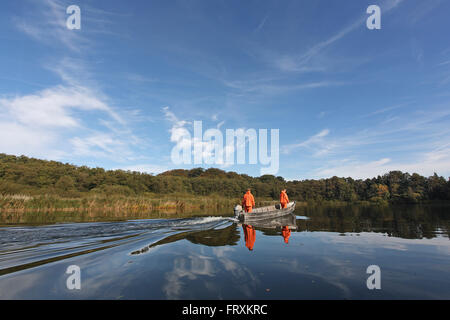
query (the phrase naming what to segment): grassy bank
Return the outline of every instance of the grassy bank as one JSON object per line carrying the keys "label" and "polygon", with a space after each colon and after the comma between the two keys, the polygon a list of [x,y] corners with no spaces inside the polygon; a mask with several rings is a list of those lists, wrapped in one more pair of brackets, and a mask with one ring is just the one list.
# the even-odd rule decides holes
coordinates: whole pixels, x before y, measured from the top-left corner
{"label": "grassy bank", "polygon": [[[107,195],[88,195],[76,198],[62,197],[55,195],[47,195],[33,196],[16,194],[0,196],[0,225],[29,224],[39,224],[65,222],[79,222],[112,221],[132,219],[155,218],[186,218],[196,216],[212,216],[216,215],[233,216],[233,207],[240,202],[241,198],[228,198],[215,195],[207,197],[178,194],[167,195],[163,197],[152,194],[137,196]],[[256,206],[262,206],[275,203],[272,199],[257,199]]]}
{"label": "grassy bank", "polygon": [[[207,196],[209,197],[178,194],[163,196],[151,194],[137,196],[109,195],[88,195],[84,197],[74,198],[67,198],[54,195],[28,196],[30,195],[8,195],[0,196],[0,212],[88,212],[92,211],[115,212],[148,212],[164,210],[187,211],[210,209],[218,210],[225,209],[231,212],[233,207],[242,200],[239,198],[228,198],[217,195]],[[259,199],[255,205],[260,206],[276,203],[271,199]]]}
{"label": "grassy bank", "polygon": [[[143,195],[126,195],[86,194],[82,196],[74,197],[65,197],[53,194],[39,195],[25,195],[21,194],[5,195],[0,195],[0,213],[33,212],[106,212],[129,213],[146,213],[158,211],[173,212],[191,212],[195,211],[199,212],[204,210],[225,212],[226,211],[232,213],[233,207],[241,202],[241,197],[226,197],[216,194],[209,196],[201,196],[186,194],[180,194],[174,193],[163,196],[151,193],[147,193]],[[307,201],[297,201],[297,206],[306,206],[310,207],[319,206],[330,206],[337,207],[353,205],[372,206],[385,206],[392,203],[386,200],[372,201],[355,201],[323,200],[319,201],[309,200]],[[256,207],[264,206],[278,203],[278,201],[268,198],[256,197]],[[420,204],[439,203],[450,203],[447,201],[421,201]]]}

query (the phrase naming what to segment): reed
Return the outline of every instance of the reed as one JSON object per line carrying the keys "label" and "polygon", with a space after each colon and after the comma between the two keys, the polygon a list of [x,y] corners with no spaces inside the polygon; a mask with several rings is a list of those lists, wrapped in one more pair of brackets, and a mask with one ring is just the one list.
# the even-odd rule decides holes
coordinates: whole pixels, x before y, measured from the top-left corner
{"label": "reed", "polygon": [[[228,198],[217,195],[208,196],[196,196],[180,194],[167,195],[158,197],[153,194],[139,196],[107,195],[93,195],[77,198],[66,198],[55,195],[47,195],[38,196],[6,195],[0,196],[0,213],[29,212],[87,212],[94,211],[117,212],[148,212],[162,210],[187,211],[213,209],[217,210],[226,209],[232,212],[233,206],[241,202],[239,198]],[[260,199],[255,205],[260,206],[276,203],[275,201],[268,199]]]}

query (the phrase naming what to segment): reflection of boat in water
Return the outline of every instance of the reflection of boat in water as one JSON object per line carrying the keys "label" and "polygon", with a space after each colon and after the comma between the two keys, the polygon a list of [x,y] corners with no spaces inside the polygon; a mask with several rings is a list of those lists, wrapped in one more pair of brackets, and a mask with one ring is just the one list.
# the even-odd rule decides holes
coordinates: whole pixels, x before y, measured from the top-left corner
{"label": "reflection of boat in water", "polygon": [[270,229],[274,230],[275,229],[279,231],[280,230],[284,227],[288,227],[289,229],[293,230],[297,229],[297,220],[295,215],[291,213],[290,214],[281,216],[280,217],[272,218],[261,220],[257,220],[250,223],[246,222],[245,224],[248,224],[258,229]]}
{"label": "reflection of boat in water", "polygon": [[[182,231],[176,228],[161,239],[149,244],[142,248],[132,251],[130,255],[137,255],[147,253],[153,248],[162,245],[184,240],[197,244],[214,247],[215,246],[234,246],[239,242],[240,236],[238,227],[242,227],[244,232],[245,243],[248,249],[252,250],[254,246],[256,237],[256,229],[267,235],[278,235],[282,234],[286,243],[290,235],[290,230],[297,230],[296,217],[292,212],[291,214],[279,216],[275,218],[255,221],[250,224],[240,223],[233,223],[227,218],[222,218],[219,222],[214,224],[211,229],[201,230],[206,227],[202,224],[192,224],[189,228],[199,228],[199,230]],[[162,233],[166,233],[167,229],[161,228]]]}
{"label": "reflection of boat in water", "polygon": [[296,202],[294,201],[289,203],[288,203],[286,208],[281,208],[280,204],[274,205],[253,209],[253,212],[244,212],[241,206],[236,206],[234,211],[236,217],[240,222],[253,225],[264,220],[278,219],[278,218],[291,215],[295,209]]}
{"label": "reflection of boat in water", "polygon": [[225,228],[194,231],[189,231],[173,234],[146,246],[144,248],[133,251],[130,255],[136,255],[146,253],[151,249],[158,246],[167,244],[179,241],[186,240],[194,244],[198,244],[202,245],[215,247],[226,246],[232,246],[237,245],[240,238],[240,236],[235,224],[227,223],[231,224]]}
{"label": "reflection of boat in water", "polygon": [[289,243],[289,238],[291,235],[291,230],[297,229],[297,223],[295,214],[290,213],[290,214],[275,218],[256,221],[251,224],[242,223],[242,227],[244,234],[245,242],[245,246],[252,252],[255,243],[256,237],[256,230],[260,230],[265,234],[270,234],[277,235],[281,234],[286,244]]}

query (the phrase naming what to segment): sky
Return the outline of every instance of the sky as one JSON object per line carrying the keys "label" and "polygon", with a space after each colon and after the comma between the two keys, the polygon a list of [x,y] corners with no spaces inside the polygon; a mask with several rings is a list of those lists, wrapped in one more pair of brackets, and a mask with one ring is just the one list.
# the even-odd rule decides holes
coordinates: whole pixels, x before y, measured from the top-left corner
{"label": "sky", "polygon": [[[225,134],[225,129],[279,129],[279,168],[274,174],[293,180],[339,177],[370,178],[395,170],[429,176],[435,172],[448,178],[450,174],[450,27],[450,2],[443,0],[350,0],[342,1],[320,0],[247,1],[235,0],[149,1],[77,0],[7,1],[0,4],[0,153],[28,156],[87,166],[140,171],[156,174],[175,168],[214,167],[255,176],[261,175],[263,163],[225,164],[176,164],[171,156],[173,150],[180,142],[179,131],[193,133],[194,121],[202,121],[203,129],[217,129]],[[381,10],[381,29],[369,30],[366,25],[369,5],[378,5]],[[70,30],[66,25],[69,5],[77,5],[80,9],[81,29]]]}

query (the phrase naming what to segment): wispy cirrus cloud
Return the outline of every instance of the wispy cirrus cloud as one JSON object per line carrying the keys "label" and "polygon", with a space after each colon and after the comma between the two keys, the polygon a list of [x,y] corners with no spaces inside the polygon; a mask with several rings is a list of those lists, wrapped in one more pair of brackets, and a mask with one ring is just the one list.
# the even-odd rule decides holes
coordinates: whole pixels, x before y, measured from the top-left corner
{"label": "wispy cirrus cloud", "polygon": [[13,21],[17,28],[32,38],[42,43],[49,45],[61,45],[73,51],[79,52],[91,42],[78,30],[68,30],[66,24],[67,15],[66,10],[70,4],[63,1],[55,0],[43,0],[38,3],[34,2],[28,2],[28,6],[32,10],[28,10],[26,14],[20,17],[14,17]]}
{"label": "wispy cirrus cloud", "polygon": [[[115,14],[102,10],[98,10],[86,4],[82,4],[82,30],[69,30],[66,26],[66,19],[70,16],[66,12],[67,7],[73,3],[60,0],[44,0],[39,2],[26,2],[29,9],[19,17],[12,18],[17,29],[46,47],[58,48],[55,54],[42,63],[45,71],[50,71],[61,79],[59,84],[26,94],[0,97],[0,109],[4,112],[0,118],[0,132],[11,131],[15,133],[10,140],[0,142],[0,147],[5,152],[16,154],[24,154],[47,158],[74,160],[79,157],[90,157],[92,162],[99,158],[117,161],[136,158],[134,148],[143,143],[133,132],[128,125],[129,116],[115,107],[111,98],[103,92],[96,73],[91,70],[91,64],[85,57],[85,49],[89,48],[91,52],[95,47],[90,35],[105,30],[110,23],[109,19]],[[20,143],[27,137],[27,144]],[[91,28],[83,28],[86,23]]]}
{"label": "wispy cirrus cloud", "polygon": [[422,175],[429,176],[433,175],[435,172],[441,175],[450,175],[450,144],[436,148],[431,151],[417,154],[416,157],[408,161],[385,158],[374,161],[362,162],[364,161],[346,161],[346,163],[335,165],[329,165],[323,168],[316,170],[314,174],[317,177],[324,178],[333,176],[359,178],[360,179],[370,178],[382,175],[388,172],[397,170],[411,173],[418,173]]}
{"label": "wispy cirrus cloud", "polygon": [[[301,73],[308,72],[322,72],[328,70],[324,63],[323,53],[330,47],[351,33],[359,28],[364,28],[367,15],[362,15],[351,23],[341,29],[331,36],[321,41],[319,41],[310,47],[302,53],[295,55],[281,54],[277,55],[272,53],[269,57],[275,67],[282,71],[287,72]],[[400,5],[405,0],[387,0],[380,4],[383,14],[387,14],[388,13]],[[320,59],[317,61],[314,59]]]}
{"label": "wispy cirrus cloud", "polygon": [[450,131],[446,123],[450,115],[450,111],[439,108],[435,110],[410,114],[407,122],[402,116],[393,116],[386,119],[382,119],[363,130],[358,130],[346,135],[335,132],[332,136],[328,130],[323,130],[300,143],[282,146],[283,153],[292,155],[301,150],[303,158],[313,157],[317,168],[308,173],[308,177],[323,178],[336,175],[345,177],[362,178],[370,178],[394,170],[415,172],[425,175],[431,175],[435,172],[441,175],[450,175]]}
{"label": "wispy cirrus cloud", "polygon": [[237,94],[248,94],[271,95],[276,95],[285,93],[311,89],[316,89],[337,86],[345,85],[346,83],[342,82],[332,81],[321,81],[309,82],[294,84],[293,83],[283,84],[283,83],[271,80],[266,81],[262,80],[250,81],[243,81],[225,81],[224,84],[228,87],[235,90]]}
{"label": "wispy cirrus cloud", "polygon": [[325,129],[312,136],[306,140],[302,142],[294,144],[286,145],[282,146],[281,152],[285,154],[289,154],[298,149],[303,148],[307,148],[309,149],[323,144],[324,140],[325,137],[330,133],[329,129]]}
{"label": "wispy cirrus cloud", "polygon": [[269,15],[266,15],[261,21],[257,27],[256,26],[255,32],[260,32],[264,27],[264,26],[266,23],[268,19]]}
{"label": "wispy cirrus cloud", "polygon": [[401,103],[390,106],[378,109],[365,115],[361,116],[362,117],[369,117],[381,114],[398,109],[408,106],[409,103]]}
{"label": "wispy cirrus cloud", "polygon": [[[97,41],[92,40],[91,35],[99,34],[115,36],[128,37],[127,35],[117,33],[117,30],[111,31],[114,20],[128,16],[127,14],[108,11],[95,8],[87,4],[83,4],[81,13],[82,21],[81,30],[69,30],[66,25],[67,19],[69,16],[66,11],[68,7],[74,3],[62,0],[43,0],[38,2],[32,1],[27,1],[26,4],[29,10],[20,16],[13,16],[12,21],[18,30],[24,33],[33,39],[49,46],[58,46],[69,49],[70,52],[81,54],[86,49],[92,50]],[[89,28],[84,28],[83,25],[89,25]]]}

